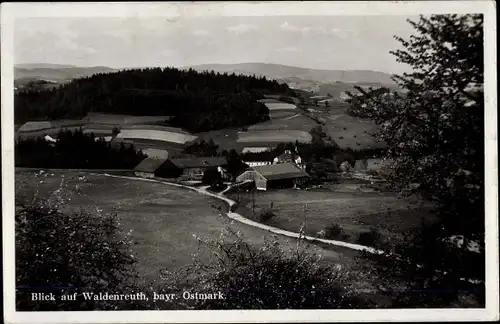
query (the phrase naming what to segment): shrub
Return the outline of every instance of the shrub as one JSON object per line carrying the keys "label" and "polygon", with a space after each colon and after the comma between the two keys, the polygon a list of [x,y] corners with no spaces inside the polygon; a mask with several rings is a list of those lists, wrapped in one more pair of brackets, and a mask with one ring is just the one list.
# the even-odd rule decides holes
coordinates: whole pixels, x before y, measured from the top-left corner
{"label": "shrub", "polygon": [[[196,257],[194,264],[180,272],[170,274],[165,289],[188,289],[192,287],[199,292],[201,286],[205,292],[220,292],[226,299],[214,299],[188,301],[190,309],[311,309],[360,308],[369,307],[368,303],[355,294],[355,290],[348,286],[356,280],[349,278],[350,272],[322,263],[319,257],[306,249],[301,238],[293,248],[286,250],[275,235],[272,239],[266,237],[263,245],[259,247],[246,243],[242,237],[227,228],[221,235],[221,239],[215,241],[198,238],[200,250],[199,255],[205,255],[207,249],[213,257],[209,261]],[[197,274],[194,280],[186,279],[193,274]]]}
{"label": "shrub", "polygon": [[210,168],[204,172],[202,179],[202,183],[211,186],[220,182],[222,182],[222,177],[220,173],[214,168]]}
{"label": "shrub", "polygon": [[325,231],[324,237],[328,239],[340,239],[344,240],[350,237],[349,236],[349,235],[345,233],[345,232],[341,226],[337,224],[332,224],[325,228],[324,233]]}
{"label": "shrub", "polygon": [[372,229],[368,232],[365,232],[360,234],[357,242],[362,245],[371,246],[378,246],[381,242],[381,235],[377,229]]}
{"label": "shrub", "polygon": [[259,221],[264,222],[265,222],[276,216],[276,215],[273,210],[269,209],[265,209],[261,211],[259,215]]}
{"label": "shrub", "polygon": [[[16,225],[15,229],[16,253],[16,305],[17,311],[92,310],[111,310],[123,308],[133,309],[140,304],[129,301],[102,301],[84,300],[81,292],[106,293],[129,293],[137,290],[135,285],[137,276],[132,266],[136,262],[130,251],[131,241],[118,230],[116,213],[103,214],[98,210],[94,212],[82,210],[75,212],[68,211],[66,200],[63,196],[64,184],[48,200],[37,197],[28,203],[16,198]],[[33,302],[30,293],[52,293],[55,297],[56,301]],[[60,295],[78,293],[77,301],[68,301],[60,300]]]}

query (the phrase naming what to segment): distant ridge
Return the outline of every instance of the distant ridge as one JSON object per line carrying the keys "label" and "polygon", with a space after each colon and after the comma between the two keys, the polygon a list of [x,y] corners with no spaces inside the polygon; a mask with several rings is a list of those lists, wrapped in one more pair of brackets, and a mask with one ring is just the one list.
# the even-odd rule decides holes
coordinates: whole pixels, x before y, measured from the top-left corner
{"label": "distant ridge", "polygon": [[55,68],[75,68],[78,66],[72,65],[59,64],[45,63],[27,63],[25,64],[17,64],[16,63],[15,68],[26,69]]}
{"label": "distant ridge", "polygon": [[28,79],[50,80],[52,81],[63,82],[71,80],[75,78],[84,77],[99,73],[106,73],[115,72],[120,70],[104,66],[82,67],[69,65],[38,63],[31,63],[29,64],[21,64],[15,65],[14,72],[14,76],[15,80]]}
{"label": "distant ridge", "polygon": [[341,82],[348,83],[365,83],[394,84],[391,78],[391,74],[377,71],[367,70],[323,70],[306,68],[267,63],[239,63],[237,64],[206,64],[182,67],[185,69],[192,68],[196,70],[211,70],[222,73],[250,74],[254,74],[258,76],[265,76],[274,79],[297,78],[315,81],[325,83]]}

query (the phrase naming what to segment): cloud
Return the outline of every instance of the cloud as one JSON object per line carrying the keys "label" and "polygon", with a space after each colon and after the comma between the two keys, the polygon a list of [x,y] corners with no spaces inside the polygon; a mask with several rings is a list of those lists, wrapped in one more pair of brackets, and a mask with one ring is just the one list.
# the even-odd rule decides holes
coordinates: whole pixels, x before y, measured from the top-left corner
{"label": "cloud", "polygon": [[335,28],[330,29],[320,26],[309,26],[299,27],[291,24],[285,21],[284,23],[279,26],[283,30],[291,32],[296,32],[304,34],[327,35],[333,35],[343,39],[347,38],[353,34],[351,30]]}
{"label": "cloud", "polygon": [[249,32],[258,30],[258,27],[253,25],[247,24],[239,24],[239,25],[228,27],[227,30],[231,33],[237,34],[241,34]]}
{"label": "cloud", "polygon": [[192,30],[193,35],[198,36],[206,36],[210,34],[208,30],[202,29],[194,29],[196,30]]}
{"label": "cloud", "polygon": [[287,47],[278,49],[278,51],[287,52],[294,52],[299,53],[297,52],[302,52],[302,49],[298,48],[294,46],[291,46]]}
{"label": "cloud", "polygon": [[301,28],[295,26],[290,24],[286,21],[284,23],[280,25],[280,28],[284,30],[289,31],[300,32],[301,30]]}

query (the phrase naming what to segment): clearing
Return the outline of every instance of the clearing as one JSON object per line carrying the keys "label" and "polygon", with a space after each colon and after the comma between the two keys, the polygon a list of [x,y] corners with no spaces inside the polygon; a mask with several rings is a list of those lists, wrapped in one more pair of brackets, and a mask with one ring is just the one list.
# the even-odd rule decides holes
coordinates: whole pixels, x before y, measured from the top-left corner
{"label": "clearing", "polygon": [[293,142],[297,141],[301,143],[310,143],[312,139],[311,135],[308,132],[299,130],[285,130],[251,130],[246,132],[242,132],[238,134],[238,143],[246,143],[248,147],[252,143],[254,144],[266,142],[273,143],[283,143]]}

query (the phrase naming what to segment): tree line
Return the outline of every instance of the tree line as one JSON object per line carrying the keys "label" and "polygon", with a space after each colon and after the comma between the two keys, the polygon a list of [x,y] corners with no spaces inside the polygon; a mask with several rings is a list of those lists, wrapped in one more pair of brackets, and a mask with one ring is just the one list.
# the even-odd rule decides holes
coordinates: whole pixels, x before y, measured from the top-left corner
{"label": "tree line", "polygon": [[54,143],[48,142],[44,138],[40,137],[28,139],[20,138],[15,145],[15,167],[22,167],[49,168],[73,169],[71,168],[92,169],[132,169],[142,161],[146,156],[140,150],[136,150],[133,146],[126,146],[122,144],[118,147],[114,147],[108,142],[101,138],[96,139],[93,133],[89,134],[84,134],[82,130],[71,131],[65,130],[61,130],[57,136],[58,140]]}
{"label": "tree line", "polygon": [[198,72],[192,69],[182,70],[169,67],[125,70],[113,73],[103,73],[77,79],[53,89],[19,91],[15,96],[15,122],[20,123],[32,120],[46,120],[68,118],[80,118],[91,112],[143,115],[172,115],[171,126],[181,127],[193,132],[198,132],[252,124],[268,119],[269,109],[263,104],[256,101],[266,94],[279,94],[295,96],[294,92],[286,85],[261,77],[216,73],[212,71]]}

